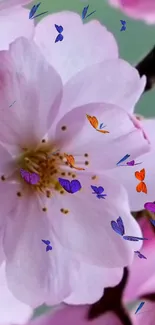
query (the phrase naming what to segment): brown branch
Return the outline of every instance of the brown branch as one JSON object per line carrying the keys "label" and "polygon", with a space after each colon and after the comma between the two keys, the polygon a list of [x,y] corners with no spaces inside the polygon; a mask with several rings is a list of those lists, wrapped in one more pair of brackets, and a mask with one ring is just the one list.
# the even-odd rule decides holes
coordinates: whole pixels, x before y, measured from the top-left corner
{"label": "brown branch", "polygon": [[147,79],[147,81],[144,92],[145,92],[152,89],[155,85],[155,45],[152,50],[147,54],[145,58],[143,58],[141,62],[137,64],[136,68],[139,72],[140,76],[146,75]]}

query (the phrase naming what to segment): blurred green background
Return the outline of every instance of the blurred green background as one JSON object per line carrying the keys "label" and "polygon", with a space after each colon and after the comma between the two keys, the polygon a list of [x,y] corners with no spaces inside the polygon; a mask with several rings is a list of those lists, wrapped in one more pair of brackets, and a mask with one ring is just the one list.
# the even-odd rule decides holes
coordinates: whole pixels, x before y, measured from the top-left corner
{"label": "blurred green background", "polygon": [[[41,13],[48,10],[48,15],[58,11],[68,10],[76,12],[81,15],[83,8],[89,4],[90,12],[96,10],[96,12],[86,20],[96,19],[106,26],[114,35],[116,39],[119,46],[120,53],[120,57],[135,65],[148,53],[155,44],[155,25],[147,25],[141,21],[136,21],[131,19],[121,12],[113,8],[108,5],[108,0],[52,0],[43,0],[37,13]],[[155,100],[155,90],[151,90],[143,95],[140,100],[136,107],[136,112],[145,116],[155,116],[155,110],[154,106]],[[125,20],[127,24],[127,28],[125,32],[120,32],[121,26],[120,19]],[[39,315],[48,309],[44,306],[36,310],[35,316]],[[27,8],[32,8],[33,5],[40,2],[37,0],[31,3]],[[35,19],[38,23],[42,19],[43,19],[45,15],[43,15]],[[103,44],[101,39],[101,46],[106,46],[106,44]],[[50,36],[50,30],[49,33]]]}

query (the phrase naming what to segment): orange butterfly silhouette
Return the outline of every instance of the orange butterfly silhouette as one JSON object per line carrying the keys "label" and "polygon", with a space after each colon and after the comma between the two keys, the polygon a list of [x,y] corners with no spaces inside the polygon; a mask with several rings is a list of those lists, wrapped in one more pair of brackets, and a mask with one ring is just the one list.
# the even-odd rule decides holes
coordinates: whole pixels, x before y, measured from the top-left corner
{"label": "orange butterfly silhouette", "polygon": [[109,131],[105,130],[103,130],[97,129],[99,124],[97,118],[95,116],[91,116],[87,114],[86,113],[87,118],[92,126],[93,126],[93,129],[94,127],[97,131],[105,134],[106,133],[111,133]]}
{"label": "orange butterfly silhouette", "polygon": [[72,167],[77,170],[86,170],[84,168],[80,168],[75,166],[75,160],[73,156],[71,155],[64,154],[64,155],[67,160],[68,164]]}
{"label": "orange butterfly silhouette", "polygon": [[143,170],[140,170],[140,172],[136,171],[135,173],[135,177],[141,182],[136,186],[136,191],[138,192],[142,192],[146,194],[147,194],[147,187],[144,181],[145,177],[145,169],[141,169]]}

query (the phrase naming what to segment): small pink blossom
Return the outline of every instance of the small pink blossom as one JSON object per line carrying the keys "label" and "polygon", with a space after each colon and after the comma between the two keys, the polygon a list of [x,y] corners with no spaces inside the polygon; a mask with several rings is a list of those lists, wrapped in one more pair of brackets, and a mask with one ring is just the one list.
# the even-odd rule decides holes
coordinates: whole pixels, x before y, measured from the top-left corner
{"label": "small pink blossom", "polygon": [[131,18],[143,20],[147,22],[149,24],[154,24],[155,22],[155,1],[153,0],[109,0],[109,3],[113,6],[120,9],[121,10],[127,15],[131,17]]}

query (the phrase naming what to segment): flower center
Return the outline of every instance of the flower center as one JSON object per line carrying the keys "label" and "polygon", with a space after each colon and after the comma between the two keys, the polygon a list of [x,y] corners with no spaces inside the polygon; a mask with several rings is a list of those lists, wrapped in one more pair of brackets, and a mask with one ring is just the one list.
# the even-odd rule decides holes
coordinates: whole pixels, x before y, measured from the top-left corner
{"label": "flower center", "polygon": [[[31,144],[26,148],[21,147],[22,152],[20,156],[13,162],[14,170],[9,176],[5,175],[1,175],[1,181],[3,182],[9,180],[18,180],[21,185],[21,190],[16,193],[18,197],[22,197],[24,193],[25,194],[32,195],[36,193],[42,194],[48,198],[52,198],[56,190],[60,194],[64,194],[66,193],[64,189],[60,184],[58,180],[60,178],[64,178],[71,181],[73,179],[77,178],[76,171],[84,171],[89,165],[89,157],[88,152],[82,155],[74,156],[70,153],[60,152],[60,150],[57,150],[56,146],[47,141],[43,139],[40,144],[37,148]],[[31,175],[34,173],[38,175],[37,180],[39,182],[31,182],[32,178],[30,177],[27,178],[25,175]],[[63,207],[59,210],[64,214],[70,213],[67,207]],[[42,211],[46,212],[48,207],[42,206]],[[96,179],[95,175],[92,179]]]}
{"label": "flower center", "polygon": [[[20,181],[24,182],[24,185],[27,186],[33,190],[45,193],[49,198],[50,194],[50,190],[53,189],[60,191],[64,189],[61,186],[58,181],[58,176],[62,175],[63,169],[63,165],[65,168],[64,155],[59,152],[53,148],[48,144],[42,144],[36,149],[31,149],[23,148],[24,152],[17,161],[19,168],[19,175]],[[27,183],[20,174],[20,169],[24,169],[30,173],[34,173],[38,174],[40,178],[37,184],[33,184]],[[64,174],[65,177],[65,171]]]}
{"label": "flower center", "polygon": [[[89,161],[82,161],[82,165],[86,165],[81,167],[75,166],[77,165],[75,159],[72,155],[64,153],[60,153],[60,150],[56,150],[56,147],[50,144],[43,139],[41,145],[34,149],[22,148],[23,152],[17,160],[16,162],[18,167],[16,174],[15,174],[19,181],[22,182],[24,188],[26,187],[28,190],[35,191],[45,194],[47,197],[51,197],[54,190],[58,191],[60,194],[64,194],[65,192],[63,188],[60,184],[58,180],[59,177],[70,179],[76,177],[75,170],[86,170],[82,167],[89,166]],[[31,174],[35,173],[39,175],[39,179],[37,183],[33,184],[29,182],[21,174],[21,169]],[[83,157],[88,157],[87,152]],[[79,163],[81,164],[81,160]]]}

